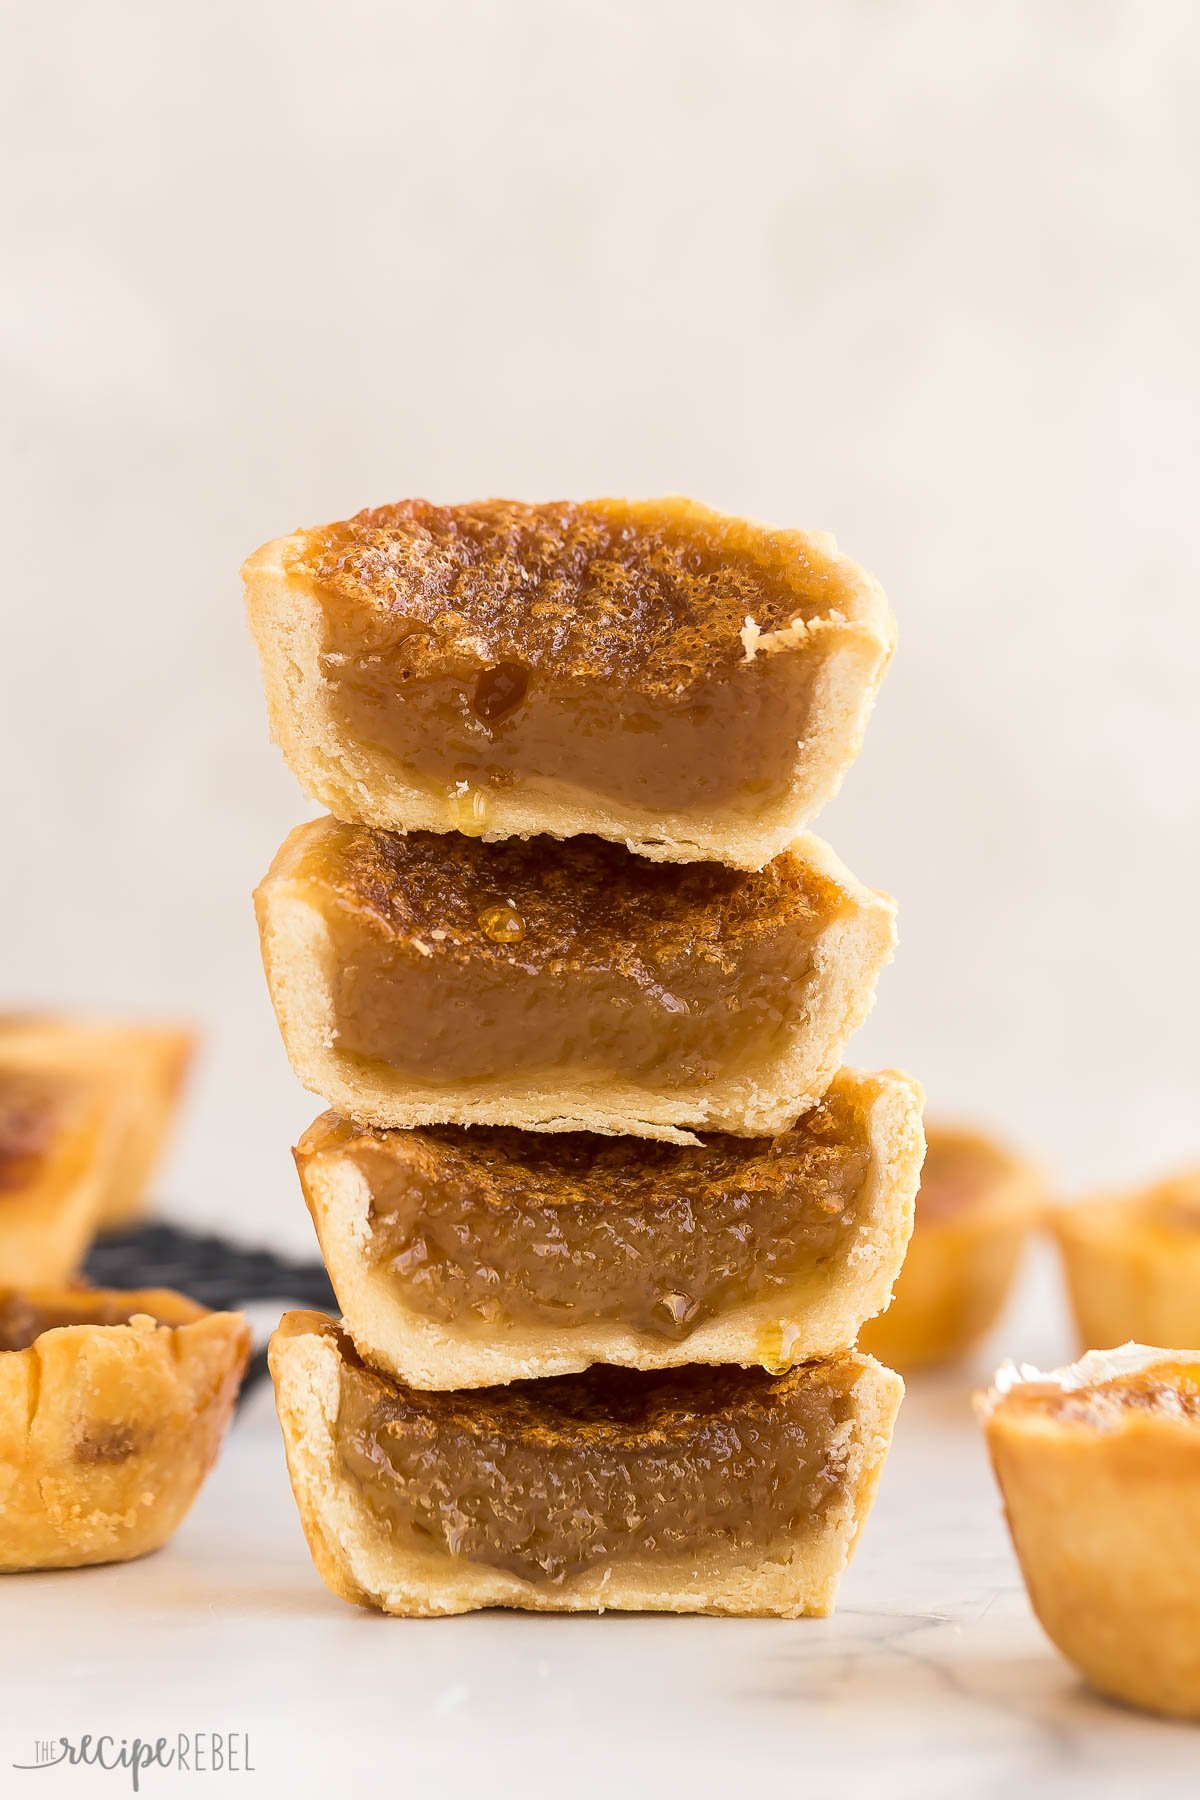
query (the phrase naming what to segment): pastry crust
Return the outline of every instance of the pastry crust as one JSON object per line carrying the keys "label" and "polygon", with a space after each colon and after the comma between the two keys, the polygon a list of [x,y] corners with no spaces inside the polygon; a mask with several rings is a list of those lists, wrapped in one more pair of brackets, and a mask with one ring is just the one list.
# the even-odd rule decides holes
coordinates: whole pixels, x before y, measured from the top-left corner
{"label": "pastry crust", "polygon": [[71,1288],[0,1296],[0,1309],[29,1321],[15,1339],[26,1346],[0,1351],[0,1570],[17,1571],[129,1560],[159,1548],[179,1526],[214,1460],[230,1417],[250,1347],[250,1331],[239,1314],[214,1314],[167,1290],[122,1293]]}
{"label": "pastry crust", "polygon": [[[255,896],[266,976],[287,1052],[299,1080],[348,1118],[387,1128],[448,1123],[502,1125],[546,1131],[586,1130],[695,1143],[690,1127],[754,1136],[784,1131],[825,1090],[840,1063],[846,1042],[871,1009],[876,979],[895,943],[894,906],[887,897],[863,888],[819,839],[807,837],[760,874],[697,867],[643,907],[636,890],[660,874],[589,839],[585,848],[485,847],[465,838],[407,840],[386,835],[364,871],[355,858],[363,840],[379,835],[324,819],[300,826],[285,842]],[[767,906],[782,935],[793,911],[811,949],[805,974],[788,991],[795,1019],[771,1054],[750,1067],[656,1092],[622,1079],[601,1080],[573,1069],[468,1082],[439,1080],[435,1069],[422,1088],[394,1069],[347,1055],[337,1046],[334,986],[339,970],[328,920],[339,906],[349,906],[394,944],[418,951],[431,969],[443,963],[469,968],[483,954],[489,966],[529,969],[534,956],[544,956],[546,978],[561,982],[565,967],[584,964],[602,929],[605,955],[633,955],[651,945],[659,968],[665,958],[684,962],[697,945],[727,958],[755,936]],[[483,881],[471,858],[491,857],[492,891],[506,896],[521,870],[516,905],[535,922],[519,944],[482,943],[472,886]],[[428,863],[430,846],[445,848],[442,880],[417,883],[405,862],[409,856]],[[611,910],[595,875],[584,887],[577,881],[579,859],[595,862],[603,849]],[[325,862],[340,877],[314,883],[312,867]]]}
{"label": "pastry crust", "polygon": [[180,1095],[195,1048],[195,1034],[185,1027],[95,1018],[33,1014],[0,1015],[0,1065],[86,1073],[107,1083],[119,1122],[101,1204],[101,1222],[111,1229],[127,1223],[144,1211],[148,1186],[177,1112]]}
{"label": "pastry crust", "polygon": [[1181,1717],[1200,1718],[1200,1352],[1152,1349],[1130,1343],[1114,1353],[1092,1352],[1070,1368],[1046,1376],[1033,1369],[1001,1370],[995,1387],[978,1402],[1014,1545],[1035,1612],[1054,1644],[1095,1687],[1137,1707]]}
{"label": "pastry crust", "polygon": [[677,497],[645,501],[602,500],[534,506],[500,500],[447,508],[411,500],[267,543],[244,566],[249,620],[262,660],[272,733],[304,788],[338,817],[401,830],[454,831],[463,823],[453,792],[419,778],[363,731],[351,731],[335,714],[326,667],[338,628],[359,653],[403,658],[397,681],[450,680],[467,692],[479,675],[513,666],[566,699],[598,685],[681,713],[716,682],[744,692],[743,714],[767,704],[783,661],[806,709],[791,768],[780,768],[780,796],[755,817],[728,806],[673,811],[610,800],[589,788],[528,780],[487,791],[490,837],[594,833],[662,861],[716,860],[757,869],[786,847],[836,789],[856,753],[895,640],[895,622],[879,584],[842,555],[828,534],[770,530]]}
{"label": "pastry crust", "polygon": [[843,1492],[816,1528],[768,1552],[719,1550],[678,1563],[606,1563],[552,1586],[530,1582],[505,1570],[433,1552],[414,1553],[389,1536],[373,1516],[340,1466],[335,1433],[345,1341],[333,1322],[314,1313],[288,1313],[271,1341],[270,1361],[294,1494],[314,1562],[325,1583],[344,1599],[401,1616],[437,1616],[500,1606],[535,1611],[654,1611],[796,1617],[827,1615],[875,1494],[903,1390],[901,1380],[866,1357],[848,1353],[859,1369],[853,1390],[853,1417],[842,1446]]}
{"label": "pastry crust", "polygon": [[0,1286],[55,1285],[67,1280],[80,1266],[94,1237],[110,1187],[124,1117],[108,1083],[94,1074],[7,1065],[0,1056]]}
{"label": "pastry crust", "polygon": [[1101,1348],[1131,1339],[1143,1343],[1200,1343],[1200,1169],[1193,1169],[1148,1187],[1055,1209],[1051,1224],[1062,1258],[1080,1342],[1084,1348]]}
{"label": "pastry crust", "polygon": [[[848,1104],[868,1160],[861,1187],[852,1201],[852,1227],[830,1259],[752,1301],[726,1305],[677,1341],[617,1320],[571,1322],[566,1310],[557,1324],[502,1321],[489,1334],[476,1322],[433,1318],[409,1303],[395,1276],[369,1255],[371,1196],[369,1180],[326,1114],[305,1135],[295,1152],[305,1195],[345,1321],[359,1351],[371,1364],[415,1388],[438,1389],[477,1387],[580,1371],[598,1361],[647,1371],[699,1363],[760,1364],[778,1372],[793,1362],[828,1355],[853,1345],[864,1319],[886,1306],[907,1245],[924,1147],[920,1087],[895,1071],[872,1075],[842,1069],[830,1093]],[[402,1170],[413,1156],[437,1157],[437,1144],[423,1144],[421,1133],[388,1133],[384,1143]],[[748,1272],[757,1247],[746,1250]],[[660,1177],[669,1186],[669,1168]]]}
{"label": "pastry crust", "polygon": [[[927,1124],[928,1154],[917,1197],[912,1237],[889,1310],[865,1324],[859,1343],[874,1355],[907,1373],[966,1355],[996,1323],[1011,1293],[1029,1235],[1043,1217],[1047,1198],[1042,1171],[983,1133],[935,1124]],[[960,1201],[942,1204],[939,1168],[944,1158],[953,1168],[974,1167],[975,1172]]]}

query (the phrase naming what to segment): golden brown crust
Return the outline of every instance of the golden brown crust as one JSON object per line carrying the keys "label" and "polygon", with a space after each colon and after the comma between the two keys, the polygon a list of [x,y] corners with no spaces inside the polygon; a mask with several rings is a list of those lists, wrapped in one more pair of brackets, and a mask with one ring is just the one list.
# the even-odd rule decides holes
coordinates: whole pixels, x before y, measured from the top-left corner
{"label": "golden brown crust", "polygon": [[[715,860],[753,870],[784,849],[835,791],[854,757],[895,642],[895,623],[881,588],[822,534],[772,532],[681,500],[589,503],[574,509],[584,536],[629,521],[623,554],[633,562],[572,565],[572,578],[528,590],[532,566],[507,557],[505,531],[457,535],[454,509],[428,509],[442,522],[431,538],[421,528],[376,526],[370,520],[407,517],[405,506],[265,544],[244,566],[248,616],[262,661],[272,733],[305,788],[337,817],[403,830],[472,830],[491,838],[595,834],[663,861]],[[657,726],[645,741],[646,791],[612,791],[580,769],[561,768],[555,778],[528,765],[516,783],[472,785],[448,764],[434,782],[339,708],[338,689],[385,668],[379,702],[394,713],[389,697],[449,683],[477,721],[492,717],[487,683],[532,680],[531,692],[561,699],[563,731],[581,704],[603,718],[607,696],[657,711]],[[658,728],[702,761],[722,754],[700,701],[707,681],[712,699],[742,715],[801,719],[777,768],[733,756],[729,790],[687,803],[653,792]],[[692,569],[693,547],[679,550],[679,581],[653,542],[698,537],[729,552],[716,576]],[[509,536],[545,546],[537,508],[512,507],[531,524]],[[513,754],[525,740],[524,726],[513,723]],[[630,589],[618,604],[609,579]]]}
{"label": "golden brown crust", "polygon": [[[240,1315],[208,1313],[182,1296],[163,1290],[124,1294],[94,1290],[47,1290],[4,1296],[3,1308],[11,1342],[34,1334],[25,1347],[0,1352],[0,1570],[26,1570],[128,1560],[160,1547],[179,1525],[217,1454],[249,1352],[251,1335]],[[129,1323],[95,1322],[124,1312]]]}
{"label": "golden brown crust", "polygon": [[1070,1369],[1043,1376],[1036,1371],[1003,1370],[979,1407],[1019,1562],[1038,1618],[1056,1646],[1094,1686],[1137,1707],[1177,1716],[1200,1718],[1200,1352],[1128,1345],[1113,1353],[1092,1353]]}
{"label": "golden brown crust", "polygon": [[[336,1437],[343,1362],[353,1349],[333,1322],[315,1313],[287,1313],[271,1342],[270,1361],[294,1494],[317,1570],[333,1591],[344,1598],[403,1616],[435,1616],[493,1606],[552,1611],[648,1610],[794,1616],[827,1613],[877,1486],[902,1392],[899,1378],[852,1352],[837,1365],[848,1386],[852,1417],[837,1451],[844,1471],[842,1492],[816,1532],[808,1531],[766,1553],[721,1547],[687,1566],[608,1562],[557,1585],[542,1585],[465,1559],[408,1551],[383,1533],[340,1466]],[[514,1399],[508,1389],[484,1403],[499,1408],[505,1429],[520,1429],[527,1442],[553,1445],[594,1431],[618,1445],[624,1432],[654,1431],[644,1419],[631,1426],[612,1421],[605,1408],[575,1426],[538,1417],[536,1385]],[[447,1410],[465,1431],[488,1429],[479,1404],[451,1395],[425,1395],[419,1404]],[[666,1386],[654,1419],[665,1441],[681,1413]],[[585,1415],[596,1379],[582,1378],[578,1390]],[[811,1378],[800,1369],[784,1382]]]}
{"label": "golden brown crust", "polygon": [[865,1349],[906,1373],[965,1355],[995,1324],[1011,1292],[1027,1240],[1043,1216],[1047,1199],[1042,1171],[985,1134],[933,1123],[927,1126],[928,1151],[917,1197],[912,1237],[889,1310],[865,1324],[860,1340]]}
{"label": "golden brown crust", "polygon": [[[661,1094],[628,1080],[604,1081],[572,1069],[464,1083],[444,1081],[434,1069],[422,1087],[378,1063],[365,1064],[341,1051],[335,1041],[334,986],[337,975],[329,921],[328,886],[311,878],[359,830],[326,818],[298,827],[283,844],[255,897],[266,974],[285,1046],[299,1079],[347,1117],[388,1128],[447,1123],[503,1125],[558,1132],[580,1130],[692,1142],[688,1127],[764,1136],[787,1128],[828,1087],[849,1037],[872,1005],[875,981],[894,944],[894,907],[887,897],[862,888],[819,839],[804,837],[787,854],[780,886],[793,892],[776,900],[776,924],[805,929],[807,972],[788,989],[794,1020],[758,1063],[709,1080],[684,1082]],[[747,941],[753,929],[749,911],[723,910],[735,929],[721,942],[710,904],[697,905],[691,918],[676,914],[669,890],[661,895],[660,955],[719,957]],[[475,944],[490,961],[523,970],[537,951],[528,934],[517,944],[501,944],[487,938],[476,917]],[[622,903],[596,895],[602,951],[615,957],[628,953],[610,924]],[[571,867],[574,847],[542,844],[541,857]],[[550,937],[564,949],[548,966],[561,976],[569,937],[547,921]],[[418,933],[410,938],[423,960],[433,959],[433,909],[428,911],[429,958]],[[630,891],[636,893],[646,865],[628,857]],[[575,951],[578,960],[591,942],[585,922]],[[829,901],[813,926],[806,909]],[[453,844],[447,853],[449,866],[458,866],[459,851]],[[761,882],[762,876],[732,874],[733,881]],[[567,898],[572,920],[579,916],[574,898]],[[457,952],[469,948],[464,926]]]}
{"label": "golden brown crust", "polygon": [[112,1108],[117,1115],[112,1154],[100,1203],[101,1222],[114,1227],[128,1222],[144,1209],[149,1184],[177,1110],[182,1087],[195,1049],[195,1033],[181,1026],[63,1015],[0,1014],[0,1067],[83,1073],[107,1083]]}
{"label": "golden brown crust", "polygon": [[610,499],[535,504],[497,499],[446,507],[416,498],[361,512],[350,519],[286,539],[287,572],[333,594],[350,613],[364,650],[405,648],[414,677],[460,671],[464,663],[490,669],[505,663],[552,671],[555,680],[607,681],[652,697],[677,699],[746,658],[746,621],[754,620],[757,638],[834,614],[844,617],[856,610],[857,586],[823,539],[796,532],[771,531],[677,498],[642,502]]}
{"label": "golden brown crust", "polygon": [[1148,1187],[1057,1208],[1051,1223],[1063,1262],[1079,1339],[1083,1348],[1101,1348],[1131,1339],[1144,1343],[1200,1342],[1200,1169],[1190,1169]]}
{"label": "golden brown crust", "polygon": [[[828,1355],[854,1344],[863,1320],[886,1304],[906,1247],[923,1148],[918,1084],[892,1071],[875,1077],[843,1069],[823,1103],[796,1126],[793,1151],[784,1140],[712,1139],[694,1150],[623,1138],[595,1140],[502,1131],[369,1133],[371,1143],[428,1182],[469,1186],[474,1202],[502,1213],[536,1199],[538,1207],[639,1209],[648,1206],[704,1215],[726,1186],[802,1182],[808,1167],[841,1152],[863,1157],[865,1173],[851,1204],[853,1221],[830,1258],[760,1297],[726,1301],[682,1338],[652,1335],[629,1320],[560,1317],[555,1324],[506,1321],[489,1334],[461,1319],[446,1321],[420,1312],[369,1252],[371,1190],[352,1152],[363,1131],[328,1113],[307,1132],[296,1152],[305,1193],[347,1326],[373,1364],[418,1388],[470,1387],[563,1374],[600,1362],[641,1369],[674,1368],[690,1363],[757,1363],[777,1369],[792,1360]],[[557,1146],[568,1146],[566,1167],[556,1167]],[[754,1246],[747,1246],[747,1271],[753,1267]]]}

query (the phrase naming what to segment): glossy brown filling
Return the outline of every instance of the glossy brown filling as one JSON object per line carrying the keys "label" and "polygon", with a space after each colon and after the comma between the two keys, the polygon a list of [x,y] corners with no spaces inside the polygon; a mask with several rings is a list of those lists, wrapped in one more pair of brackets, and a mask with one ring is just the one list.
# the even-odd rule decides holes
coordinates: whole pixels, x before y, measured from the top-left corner
{"label": "glossy brown filling", "polygon": [[[772,1056],[785,1044],[803,1009],[812,946],[794,933],[769,935],[723,963],[696,960],[671,971],[667,982],[652,963],[570,968],[552,979],[540,968],[523,966],[520,956],[441,963],[373,932],[361,917],[338,910],[329,914],[335,1040],[342,1053],[390,1068],[418,1089],[427,1082],[504,1080],[548,1074],[602,1082],[618,1079],[660,1090],[713,1082]],[[506,912],[492,928],[504,932]]]}
{"label": "glossy brown filling", "polygon": [[409,1307],[459,1330],[500,1325],[562,1327],[612,1322],[677,1342],[722,1311],[767,1298],[818,1274],[847,1248],[869,1159],[863,1124],[849,1100],[832,1095],[774,1140],[711,1135],[697,1148],[583,1134],[554,1136],[494,1129],[390,1134],[360,1133],[344,1125],[344,1151],[361,1171],[371,1193],[369,1254]]}
{"label": "glossy brown filling", "polygon": [[718,812],[753,822],[786,804],[799,744],[807,736],[812,680],[798,674],[795,658],[763,658],[680,699],[652,698],[601,683],[556,685],[552,674],[508,662],[454,676],[416,678],[402,651],[355,655],[338,648],[335,629],[322,665],[330,711],[339,731],[391,759],[403,779],[449,805],[456,829],[486,832],[498,794],[518,787],[533,800],[545,798],[569,805],[580,796],[657,816]]}
{"label": "glossy brown filling", "polygon": [[851,1359],[804,1366],[775,1381],[758,1369],[686,1369],[667,1377],[610,1369],[462,1395],[418,1392],[384,1382],[348,1356],[343,1363],[336,1438],[342,1473],[386,1532],[405,1550],[431,1552],[505,1571],[532,1582],[555,1584],[602,1565],[757,1552],[816,1529],[844,1489],[847,1432],[856,1367]]}

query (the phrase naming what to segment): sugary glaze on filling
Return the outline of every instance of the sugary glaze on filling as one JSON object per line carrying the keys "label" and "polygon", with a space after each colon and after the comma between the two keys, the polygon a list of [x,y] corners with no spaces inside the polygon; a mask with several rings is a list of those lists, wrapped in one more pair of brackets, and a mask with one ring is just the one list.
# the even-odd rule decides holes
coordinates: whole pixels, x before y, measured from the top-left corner
{"label": "sugary glaze on filling", "polygon": [[371,1194],[369,1254],[414,1310],[467,1331],[475,1324],[562,1326],[611,1321],[679,1342],[723,1308],[760,1299],[819,1270],[847,1246],[869,1160],[865,1122],[848,1095],[833,1091],[788,1131],[773,1139],[712,1135],[696,1148],[579,1133],[554,1137],[496,1128],[379,1133],[334,1120],[297,1152],[303,1173],[307,1156],[336,1148],[351,1156],[369,1185]]}
{"label": "sugary glaze on filling", "polygon": [[496,499],[450,507],[412,498],[289,539],[286,572],[319,587],[336,616],[339,647],[353,654],[404,654],[399,674],[425,678],[474,666],[492,671],[479,705],[502,709],[531,669],[562,680],[606,681],[651,696],[676,700],[745,658],[741,633],[749,617],[764,634],[847,607],[848,574],[818,543],[797,533],[773,532],[680,500],[523,503]]}
{"label": "sugary glaze on filling", "polygon": [[1065,1385],[1052,1379],[1025,1381],[1011,1388],[1001,1405],[1018,1412],[1039,1412],[1065,1422],[1109,1431],[1138,1415],[1200,1423],[1200,1364],[1166,1359],[1101,1380]]}
{"label": "sugary glaze on filling", "polygon": [[55,1152],[67,1117],[73,1112],[72,1097],[77,1091],[71,1082],[0,1068],[0,1197],[25,1191],[40,1177]]}
{"label": "sugary glaze on filling", "polygon": [[578,969],[614,969],[655,981],[660,971],[697,959],[730,970],[734,947],[783,926],[814,930],[848,901],[842,887],[796,854],[786,852],[755,873],[708,862],[666,866],[632,855],[620,846],[587,836],[560,843],[541,838],[486,843],[458,833],[397,833],[330,822],[308,842],[297,871],[387,941],[415,946],[422,957],[434,961],[491,962],[557,977]]}
{"label": "sugary glaze on filling", "polygon": [[363,1367],[345,1343],[336,1434],[341,1469],[384,1531],[411,1550],[417,1548],[499,1568],[533,1582],[558,1583],[606,1561],[657,1561],[766,1547],[819,1524],[831,1501],[842,1492],[857,1359],[848,1356],[799,1367],[779,1379],[740,1368],[687,1369],[665,1376],[611,1369],[470,1393],[417,1392],[384,1381]]}
{"label": "sugary glaze on filling", "polygon": [[917,1219],[926,1223],[947,1220],[988,1196],[999,1181],[1011,1173],[1012,1165],[1005,1155],[974,1136],[956,1131],[930,1127],[927,1136],[927,1148],[917,1200]]}

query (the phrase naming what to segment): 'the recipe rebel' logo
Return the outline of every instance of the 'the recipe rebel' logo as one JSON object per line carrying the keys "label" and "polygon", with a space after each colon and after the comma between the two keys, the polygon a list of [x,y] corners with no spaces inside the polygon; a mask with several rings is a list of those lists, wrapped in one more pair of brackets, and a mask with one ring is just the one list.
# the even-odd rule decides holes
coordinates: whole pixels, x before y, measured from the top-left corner
{"label": "'the recipe rebel' logo", "polygon": [[140,1792],[142,1774],[154,1768],[186,1774],[255,1774],[248,1733],[205,1732],[147,1739],[87,1734],[73,1740],[65,1736],[36,1740],[32,1760],[12,1762],[13,1769],[27,1772],[56,1767],[77,1767],[125,1773],[133,1793]]}

